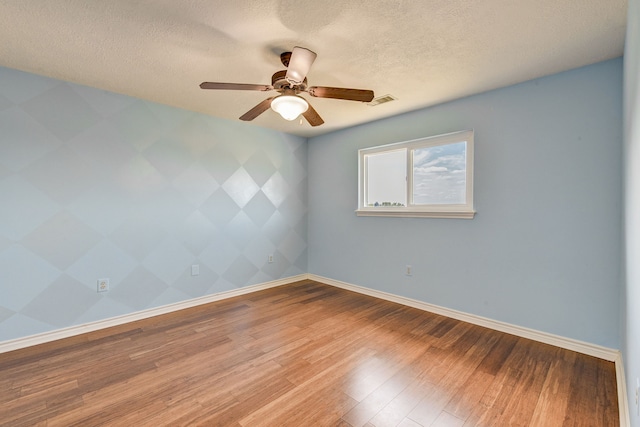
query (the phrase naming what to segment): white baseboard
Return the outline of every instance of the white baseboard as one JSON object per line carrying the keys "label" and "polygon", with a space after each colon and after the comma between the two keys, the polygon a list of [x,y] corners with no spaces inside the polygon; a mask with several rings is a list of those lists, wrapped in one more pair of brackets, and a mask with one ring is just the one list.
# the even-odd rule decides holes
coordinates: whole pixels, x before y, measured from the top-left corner
{"label": "white baseboard", "polygon": [[562,348],[614,362],[616,371],[616,378],[619,407],[620,427],[630,427],[630,422],[626,386],[622,356],[619,350],[609,348],[544,332],[531,329],[467,313],[388,293],[312,274],[308,274],[308,279],[329,285],[378,298],[463,321],[480,326]]}
{"label": "white baseboard", "polygon": [[328,278],[312,274],[299,275],[214,294],[112,318],[7,341],[0,342],[0,354],[11,351],[78,335],[128,323],[201,305],[270,288],[276,287],[303,280],[310,280],[408,306],[510,334],[607,360],[615,363],[616,375],[621,427],[630,426],[630,416],[627,397],[624,370],[621,353],[617,350],[519,326],[483,317],[380,291]]}
{"label": "white baseboard", "polygon": [[61,329],[6,341],[0,342],[0,354],[11,351],[95,331],[136,321],[193,307],[266,289],[284,285],[298,281],[308,279],[308,273],[299,275],[222,292],[158,307],[140,311],[125,315]]}
{"label": "white baseboard", "polygon": [[312,274],[301,274],[295,276],[240,288],[140,311],[125,315],[11,340],[0,342],[0,354],[6,352],[81,334],[120,325],[209,303],[303,280],[313,280],[321,283],[408,306],[514,335],[574,351],[614,362],[620,358],[620,352],[617,350],[507,323],[439,306],[413,299]]}
{"label": "white baseboard", "polygon": [[630,420],[630,414],[628,402],[628,398],[626,384],[626,379],[623,360],[620,352],[618,352],[618,356],[615,361],[618,401],[619,407],[620,427],[628,427],[631,425]]}

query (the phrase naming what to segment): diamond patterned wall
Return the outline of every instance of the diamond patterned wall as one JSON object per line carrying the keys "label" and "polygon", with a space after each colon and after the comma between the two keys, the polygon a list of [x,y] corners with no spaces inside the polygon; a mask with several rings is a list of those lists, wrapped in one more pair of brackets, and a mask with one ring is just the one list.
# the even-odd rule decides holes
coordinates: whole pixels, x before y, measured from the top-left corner
{"label": "diamond patterned wall", "polygon": [[[112,317],[253,284],[296,275],[307,271],[307,144],[303,138],[226,121],[91,88],[76,85],[0,67],[0,341]],[[110,277],[110,292],[97,294],[96,279]],[[200,276],[191,276],[191,264],[200,264]],[[268,254],[274,254],[275,263],[267,263]]]}

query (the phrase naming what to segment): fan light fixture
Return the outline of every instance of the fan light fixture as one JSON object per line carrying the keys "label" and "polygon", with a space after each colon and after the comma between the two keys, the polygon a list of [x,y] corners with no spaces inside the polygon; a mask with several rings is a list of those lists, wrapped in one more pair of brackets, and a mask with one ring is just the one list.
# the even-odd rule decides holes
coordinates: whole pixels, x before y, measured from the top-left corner
{"label": "fan light fixture", "polygon": [[307,111],[309,106],[306,100],[296,95],[280,95],[272,100],[271,104],[271,108],[282,116],[286,120],[293,121],[301,114]]}

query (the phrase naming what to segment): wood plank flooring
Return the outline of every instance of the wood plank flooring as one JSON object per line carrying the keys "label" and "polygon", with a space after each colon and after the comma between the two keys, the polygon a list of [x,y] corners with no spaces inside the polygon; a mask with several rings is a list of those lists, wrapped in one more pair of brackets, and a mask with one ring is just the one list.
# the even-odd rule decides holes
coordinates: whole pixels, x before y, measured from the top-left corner
{"label": "wood plank flooring", "polygon": [[400,426],[404,427],[505,426],[619,426],[614,364],[602,360],[314,282],[304,281],[22,350],[0,354],[0,426],[189,426]]}

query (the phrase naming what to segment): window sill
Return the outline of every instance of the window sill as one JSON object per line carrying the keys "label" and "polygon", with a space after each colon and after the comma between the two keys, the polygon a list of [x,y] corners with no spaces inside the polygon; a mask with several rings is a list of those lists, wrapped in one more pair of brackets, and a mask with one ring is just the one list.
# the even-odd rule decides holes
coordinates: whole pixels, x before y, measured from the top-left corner
{"label": "window sill", "polygon": [[426,211],[394,209],[359,209],[355,211],[357,216],[393,217],[403,217],[426,218],[440,218],[463,219],[473,219],[476,212],[474,211]]}

